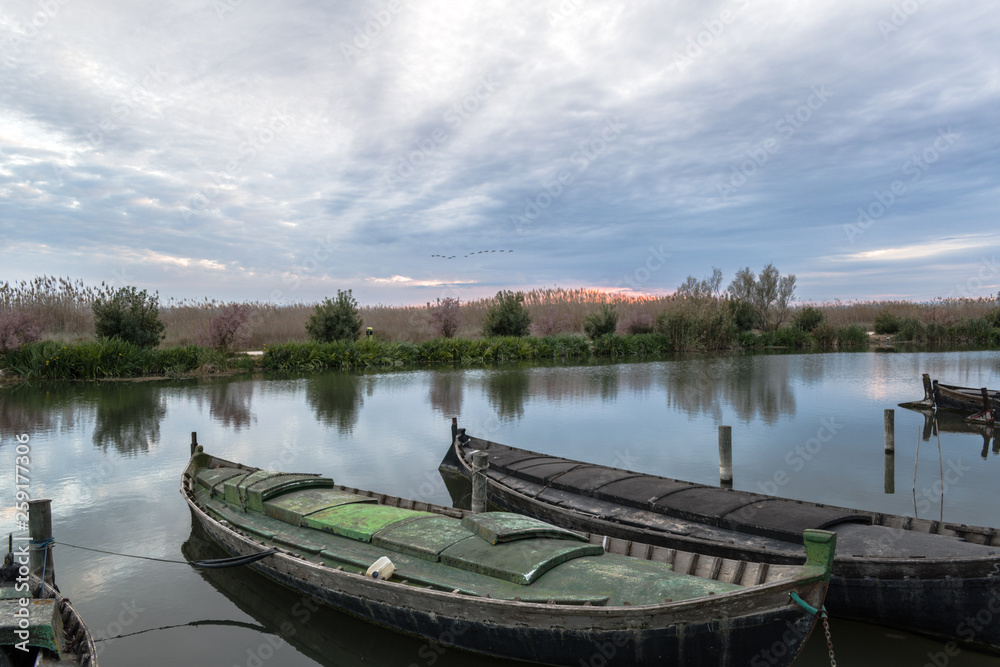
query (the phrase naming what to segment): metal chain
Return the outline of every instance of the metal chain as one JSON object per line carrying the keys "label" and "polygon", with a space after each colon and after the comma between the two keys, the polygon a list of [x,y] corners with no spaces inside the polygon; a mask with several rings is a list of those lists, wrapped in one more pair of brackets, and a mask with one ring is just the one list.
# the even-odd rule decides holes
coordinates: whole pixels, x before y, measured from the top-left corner
{"label": "metal chain", "polygon": [[830,627],[827,614],[824,609],[821,615],[831,664],[831,667],[837,667],[837,663],[835,658]]}

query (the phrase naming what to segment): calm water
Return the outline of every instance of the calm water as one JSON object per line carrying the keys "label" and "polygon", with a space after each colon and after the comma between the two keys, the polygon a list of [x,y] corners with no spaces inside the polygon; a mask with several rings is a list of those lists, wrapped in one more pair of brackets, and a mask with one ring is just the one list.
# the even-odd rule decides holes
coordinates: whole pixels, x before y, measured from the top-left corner
{"label": "calm water", "polygon": [[[997,525],[996,494],[1000,461],[992,434],[968,429],[958,420],[940,424],[940,444],[921,414],[897,408],[895,468],[887,478],[883,445],[883,409],[922,397],[921,372],[954,384],[996,387],[1000,382],[1000,358],[995,352],[886,353],[720,356],[634,364],[473,370],[432,370],[360,375],[336,373],[290,378],[21,385],[0,389],[0,456],[4,497],[11,497],[17,433],[29,435],[31,496],[52,498],[55,539],[65,543],[171,560],[220,556],[196,531],[178,489],[193,430],[209,452],[256,466],[323,473],[342,483],[443,504],[452,504],[437,467],[448,443],[452,415],[472,434],[529,449],[706,483],[718,482],[717,426],[733,426],[735,487],[803,499],[972,524]],[[311,603],[250,573],[229,571],[205,575],[184,565],[118,557],[59,546],[55,556],[59,587],[74,601],[101,642],[102,666],[165,665],[500,665],[379,630]],[[841,665],[926,665],[944,659],[943,644],[895,631],[834,620],[833,636]],[[815,636],[796,666],[829,665],[822,637]],[[966,651],[948,659],[947,665],[1000,665],[1000,659]],[[13,507],[0,508],[6,531],[14,528]]]}

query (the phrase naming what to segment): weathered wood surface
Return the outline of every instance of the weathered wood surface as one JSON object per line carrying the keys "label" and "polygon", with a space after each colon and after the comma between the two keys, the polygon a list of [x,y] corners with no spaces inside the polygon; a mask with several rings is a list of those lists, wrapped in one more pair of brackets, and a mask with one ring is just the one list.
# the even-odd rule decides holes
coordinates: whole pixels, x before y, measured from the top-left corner
{"label": "weathered wood surface", "polygon": [[822,505],[706,486],[624,470],[592,465],[468,437],[460,428],[440,468],[468,476],[467,451],[476,450],[490,452],[490,498],[498,507],[527,514],[569,528],[730,558],[789,563],[796,546],[793,531],[818,525],[838,533],[838,548],[827,606],[832,614],[963,641],[986,650],[1000,651],[1000,624],[991,624],[974,631],[962,629],[965,618],[1000,602],[1000,536],[995,528],[970,526]]}
{"label": "weathered wood surface", "polygon": [[[815,606],[821,602],[825,585],[814,566],[770,566],[702,556],[642,545],[640,557],[650,564],[671,563],[676,571],[701,576],[722,586],[738,582],[742,588],[721,588],[716,595],[632,605],[559,604],[559,600],[488,598],[467,572],[465,589],[443,589],[430,580],[430,561],[399,554],[397,574],[391,581],[366,578],[360,566],[381,550],[364,541],[356,541],[345,551],[346,538],[286,523],[238,508],[207,504],[193,477],[194,468],[204,465],[235,465],[200,454],[194,458],[182,481],[182,492],[196,520],[229,554],[252,554],[278,544],[280,552],[251,566],[269,577],[343,611],[415,636],[436,640],[447,630],[455,637],[454,645],[467,650],[540,663],[574,665],[593,656],[595,646],[608,645],[615,649],[603,664],[652,664],[731,665],[745,664],[762,649],[789,639],[788,629],[795,627],[786,664],[792,661],[814,620],[788,599],[793,589]],[[458,510],[337,486],[335,491],[372,497],[381,505],[458,518],[471,515]],[[634,552],[636,546],[612,540],[608,545],[610,563],[616,551]],[[603,537],[587,537],[589,543],[604,544]]]}

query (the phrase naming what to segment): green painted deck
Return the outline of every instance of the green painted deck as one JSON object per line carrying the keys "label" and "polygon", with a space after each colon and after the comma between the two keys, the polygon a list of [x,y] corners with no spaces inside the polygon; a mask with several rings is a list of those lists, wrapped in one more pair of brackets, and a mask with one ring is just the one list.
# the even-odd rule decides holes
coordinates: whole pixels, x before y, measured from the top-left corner
{"label": "green painted deck", "polygon": [[[332,482],[326,478],[260,472],[249,474],[231,468],[198,471],[199,501],[217,517],[246,532],[284,546],[316,562],[362,572],[383,555],[390,557],[396,568],[394,580],[477,596],[570,604],[656,604],[739,590],[740,586],[673,572],[667,564],[604,553],[602,546],[593,545],[579,535],[514,513],[492,512],[469,515],[463,519],[377,504],[373,498],[332,488],[312,488],[310,484]],[[261,501],[262,512],[252,507],[246,489],[256,484],[272,496]],[[228,488],[224,498],[210,495],[210,489],[221,483]]]}
{"label": "green painted deck", "polygon": [[533,537],[539,537],[570,540],[587,542],[586,538],[572,532],[533,518],[507,512],[486,512],[467,516],[462,519],[462,524],[477,535],[493,545]]}
{"label": "green painted deck", "polygon": [[431,516],[430,513],[374,504],[360,503],[351,503],[320,511],[303,517],[302,525],[312,528],[366,542],[371,542],[375,533],[395,523],[420,516]]}
{"label": "green painted deck", "polygon": [[267,515],[295,525],[302,525],[302,518],[319,511],[351,503],[376,503],[375,499],[367,496],[363,496],[333,489],[305,489],[267,500],[263,505],[263,513]]}
{"label": "green painted deck", "polygon": [[582,544],[575,541],[541,538],[530,538],[494,545],[478,536],[474,535],[445,549],[440,555],[441,563],[527,586],[553,568],[572,559],[585,556],[604,555],[603,547],[599,545]]}

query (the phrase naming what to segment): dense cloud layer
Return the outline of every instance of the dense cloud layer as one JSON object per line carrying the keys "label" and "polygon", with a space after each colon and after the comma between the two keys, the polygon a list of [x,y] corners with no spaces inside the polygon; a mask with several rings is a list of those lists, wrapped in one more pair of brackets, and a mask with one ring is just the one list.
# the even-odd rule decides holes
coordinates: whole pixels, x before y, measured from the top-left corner
{"label": "dense cloud layer", "polygon": [[154,2],[13,0],[0,12],[0,241],[4,253],[2,281],[49,272],[95,282],[125,281],[175,297],[310,301],[347,287],[364,303],[421,303],[444,295],[483,296],[503,287],[578,286],[668,293],[690,273],[700,277],[720,266],[727,282],[742,265],[758,269],[769,262],[798,276],[800,299],[995,295],[1000,271],[993,258],[998,245],[1000,75],[995,54],[1000,16],[988,3],[871,2],[805,3],[751,0],[691,4],[548,2],[319,2],[253,3],[237,0]]}

